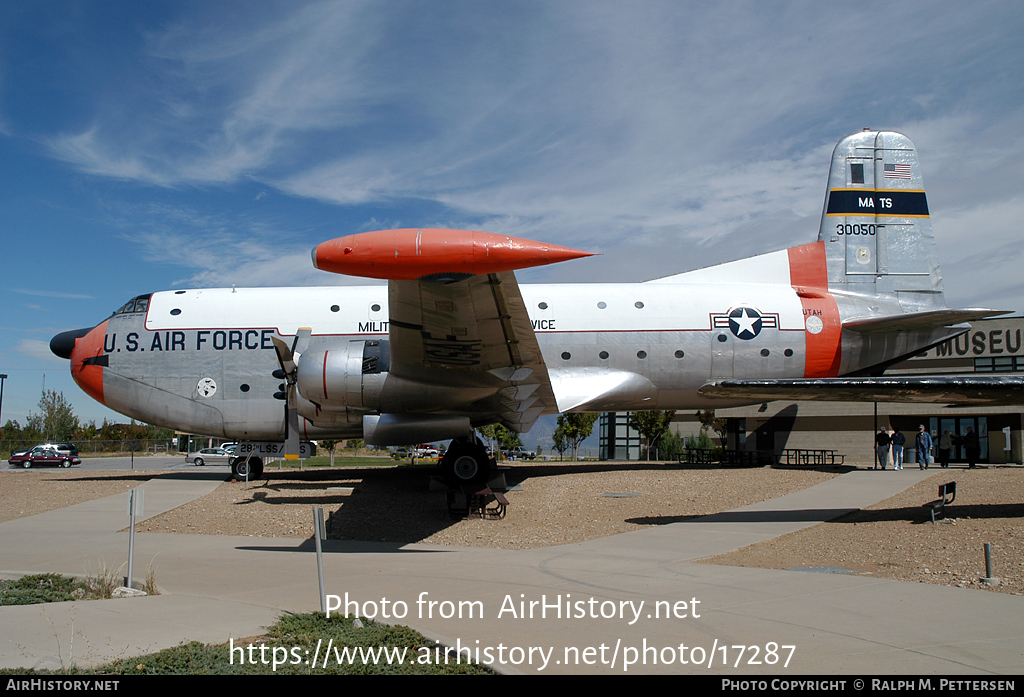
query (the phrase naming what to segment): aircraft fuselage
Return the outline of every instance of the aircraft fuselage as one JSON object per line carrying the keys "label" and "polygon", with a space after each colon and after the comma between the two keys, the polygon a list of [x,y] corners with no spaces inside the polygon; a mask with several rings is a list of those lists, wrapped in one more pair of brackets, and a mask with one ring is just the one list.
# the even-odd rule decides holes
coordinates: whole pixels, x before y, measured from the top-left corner
{"label": "aircraft fuselage", "polygon": [[[696,390],[711,378],[776,378],[826,375],[838,369],[839,319],[834,299],[814,297],[815,308],[790,284],[704,282],[523,285],[520,290],[562,410],[682,409],[724,405],[701,398]],[[283,382],[271,375],[279,365],[271,337],[294,337],[299,327],[312,327],[311,344],[388,340],[388,286],[354,287],[202,289],[153,293],[142,310],[118,311],[80,341],[73,373],[85,390],[110,407],[140,420],[188,431],[234,438],[280,438],[283,430],[282,402],[273,397]],[[351,409],[323,430],[303,419],[302,428],[310,437],[327,432],[358,436],[365,409]],[[384,389],[373,411],[430,411],[430,404],[409,404],[408,391]],[[826,361],[815,343],[828,343]]]}

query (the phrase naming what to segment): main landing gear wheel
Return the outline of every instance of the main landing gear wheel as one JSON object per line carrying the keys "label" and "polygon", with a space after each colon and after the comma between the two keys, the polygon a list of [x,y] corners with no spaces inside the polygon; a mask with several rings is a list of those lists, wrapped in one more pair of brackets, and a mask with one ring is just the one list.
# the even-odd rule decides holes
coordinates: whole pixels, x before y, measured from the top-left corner
{"label": "main landing gear wheel", "polygon": [[257,457],[248,458],[248,460],[244,457],[236,457],[230,462],[233,478],[240,480],[244,480],[248,477],[249,481],[261,478],[263,473],[263,464],[261,459]]}
{"label": "main landing gear wheel", "polygon": [[494,460],[488,457],[485,447],[479,443],[471,443],[463,441],[453,441],[440,462],[440,470],[445,481],[454,488],[460,488],[467,485],[477,485],[487,482],[493,474],[494,468]]}

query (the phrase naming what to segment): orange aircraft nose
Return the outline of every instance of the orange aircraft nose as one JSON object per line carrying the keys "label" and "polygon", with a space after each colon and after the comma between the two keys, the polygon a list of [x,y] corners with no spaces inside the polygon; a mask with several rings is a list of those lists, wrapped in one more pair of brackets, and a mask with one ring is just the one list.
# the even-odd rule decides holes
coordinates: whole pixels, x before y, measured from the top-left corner
{"label": "orange aircraft nose", "polygon": [[64,333],[51,340],[51,350],[63,357],[63,353],[58,353],[58,349],[66,351],[71,361],[71,373],[77,384],[89,395],[100,403],[104,403],[103,370],[107,363],[107,357],[104,351],[104,343],[107,321],[105,321],[83,334],[78,333],[85,330]]}

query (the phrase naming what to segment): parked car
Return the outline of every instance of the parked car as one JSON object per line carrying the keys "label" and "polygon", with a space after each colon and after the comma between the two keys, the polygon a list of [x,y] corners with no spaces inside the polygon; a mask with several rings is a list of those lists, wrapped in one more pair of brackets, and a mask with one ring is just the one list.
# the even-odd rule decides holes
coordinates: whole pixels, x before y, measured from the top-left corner
{"label": "parked car", "polygon": [[27,448],[11,452],[11,457],[18,455],[24,455],[34,448],[41,447],[41,448],[56,449],[57,451],[77,457],[79,454],[79,450],[77,446],[70,443],[44,443],[35,445],[31,448]]}
{"label": "parked car", "polygon": [[54,443],[40,444],[46,447],[55,447],[60,452],[67,453],[75,457],[79,456],[79,449],[74,443],[59,442],[61,443]]}
{"label": "parked car", "polygon": [[435,458],[439,457],[443,454],[444,450],[433,444],[419,444],[414,451],[414,456],[418,458]]}
{"label": "parked car", "polygon": [[202,466],[208,463],[218,462],[229,463],[234,457],[234,453],[219,447],[213,448],[205,448],[188,454],[187,459],[191,459],[196,466]]}
{"label": "parked car", "polygon": [[35,466],[48,466],[69,467],[82,464],[80,458],[67,452],[61,452],[54,444],[36,445],[28,451],[13,454],[8,461],[10,465],[28,468]]}
{"label": "parked car", "polygon": [[503,451],[504,457],[509,460],[532,460],[536,458],[536,454],[533,452],[526,449],[521,446],[518,446],[512,449]]}

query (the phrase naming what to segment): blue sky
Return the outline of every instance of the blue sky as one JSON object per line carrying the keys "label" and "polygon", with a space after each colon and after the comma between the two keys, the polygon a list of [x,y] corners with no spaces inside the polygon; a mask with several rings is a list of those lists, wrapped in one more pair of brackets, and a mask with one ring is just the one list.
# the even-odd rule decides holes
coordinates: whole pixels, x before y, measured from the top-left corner
{"label": "blue sky", "polygon": [[85,420],[115,416],[82,393],[46,344],[58,331],[94,325],[135,294],[169,288],[233,285],[305,285],[353,282],[312,269],[308,250],[321,241],[363,230],[432,226],[481,229],[580,247],[604,256],[522,273],[521,281],[643,280],[812,241],[819,223],[830,153],[838,138],[867,126],[905,131],[919,148],[949,304],[1023,310],[1020,225],[1024,215],[1024,14],[1016,2],[721,3],[657,2],[429,2],[45,2],[11,0],[0,5],[0,202],[3,248],[0,372],[7,374],[1,419],[24,419],[45,388],[62,390]]}

